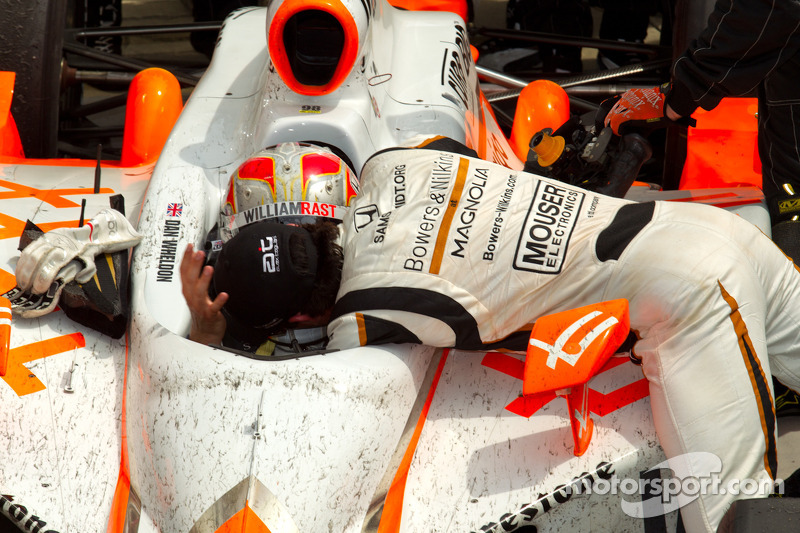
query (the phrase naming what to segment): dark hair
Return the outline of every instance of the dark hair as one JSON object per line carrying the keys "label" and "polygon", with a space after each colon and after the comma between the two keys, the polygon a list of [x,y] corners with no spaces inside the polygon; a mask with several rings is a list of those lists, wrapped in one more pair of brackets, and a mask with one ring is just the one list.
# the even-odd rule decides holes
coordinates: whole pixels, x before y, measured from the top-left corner
{"label": "dark hair", "polygon": [[[310,299],[304,307],[303,312],[311,316],[320,316],[333,307],[340,286],[343,261],[343,252],[341,247],[336,241],[339,234],[339,227],[332,222],[322,220],[312,224],[303,224],[301,227],[309,232],[317,250],[318,257],[317,274]],[[297,245],[299,238],[295,241],[290,238],[290,251],[293,263],[299,268],[308,266],[308,259],[305,248]]]}

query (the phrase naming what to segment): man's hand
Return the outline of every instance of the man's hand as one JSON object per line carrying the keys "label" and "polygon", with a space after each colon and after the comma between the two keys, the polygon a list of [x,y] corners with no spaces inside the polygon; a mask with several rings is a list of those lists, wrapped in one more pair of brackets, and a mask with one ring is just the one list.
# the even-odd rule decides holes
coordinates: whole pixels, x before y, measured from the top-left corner
{"label": "man's hand", "polygon": [[228,299],[228,294],[224,292],[218,294],[212,302],[208,290],[213,274],[213,267],[204,265],[205,254],[201,251],[194,251],[193,245],[189,244],[186,249],[180,267],[180,271],[183,295],[191,312],[192,321],[189,339],[204,344],[221,344],[226,328],[226,320],[220,311]]}
{"label": "man's hand", "polygon": [[671,112],[672,117],[667,117],[664,102],[669,85],[665,84],[658,87],[643,89],[631,89],[622,94],[620,98],[605,117],[604,124],[611,127],[612,131],[618,135],[623,135],[631,129],[640,131],[653,129],[666,126],[670,119],[674,120],[680,118],[668,108],[666,109]]}

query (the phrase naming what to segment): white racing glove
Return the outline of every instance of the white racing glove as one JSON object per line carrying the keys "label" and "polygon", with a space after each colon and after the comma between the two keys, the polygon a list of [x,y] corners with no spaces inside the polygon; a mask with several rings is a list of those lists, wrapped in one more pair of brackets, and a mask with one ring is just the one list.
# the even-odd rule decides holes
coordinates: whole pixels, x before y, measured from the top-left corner
{"label": "white racing glove", "polygon": [[7,294],[12,304],[12,312],[27,318],[41,316],[53,310],[65,285],[74,280],[80,283],[87,283],[96,273],[94,257],[102,253],[111,253],[132,247],[140,242],[141,237],[123,214],[116,210],[108,208],[101,211],[81,228],[59,228],[43,234],[24,248],[15,269],[17,286]]}

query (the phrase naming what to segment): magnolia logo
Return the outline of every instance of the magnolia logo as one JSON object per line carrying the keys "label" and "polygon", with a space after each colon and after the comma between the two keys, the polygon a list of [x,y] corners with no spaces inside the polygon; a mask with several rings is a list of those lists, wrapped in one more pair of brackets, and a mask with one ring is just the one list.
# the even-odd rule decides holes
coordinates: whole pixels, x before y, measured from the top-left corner
{"label": "magnolia logo", "polygon": [[261,244],[260,249],[262,253],[262,260],[263,272],[268,273],[273,273],[280,270],[278,258],[278,248],[277,237],[273,236],[268,236],[259,240]]}
{"label": "magnolia logo", "polygon": [[529,341],[531,345],[541,349],[548,353],[546,364],[549,368],[554,369],[558,360],[562,360],[574,367],[577,362],[593,341],[618,322],[615,317],[610,316],[592,329],[579,341],[577,347],[572,344],[568,344],[569,339],[582,327],[604,313],[595,310],[589,313],[571,325],[563,331],[552,345],[534,338]]}

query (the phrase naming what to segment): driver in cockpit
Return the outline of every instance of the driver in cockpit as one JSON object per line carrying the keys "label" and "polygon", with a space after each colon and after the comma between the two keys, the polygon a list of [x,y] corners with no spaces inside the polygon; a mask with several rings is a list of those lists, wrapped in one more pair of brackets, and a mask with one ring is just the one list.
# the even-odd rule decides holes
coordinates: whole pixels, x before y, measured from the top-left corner
{"label": "driver in cockpit", "polygon": [[[321,224],[330,235],[338,234],[338,225],[358,188],[357,177],[347,162],[328,148],[306,143],[289,142],[260,151],[240,165],[232,177],[219,223],[208,235],[203,250],[196,250],[190,243],[181,265],[181,275],[183,294],[192,313],[192,322],[189,338],[204,344],[215,344],[262,355],[282,355],[323,348],[327,339],[326,330],[319,319],[302,314],[289,303],[301,300],[309,302],[328,300],[314,284],[304,285],[301,281],[308,269],[314,269],[317,275],[339,275],[342,258],[333,254],[322,254],[315,258],[286,256],[290,240],[307,235],[300,228]],[[260,222],[282,222],[286,227],[282,235],[265,239],[257,230]],[[280,276],[285,280],[277,289],[257,280],[267,274]]]}

